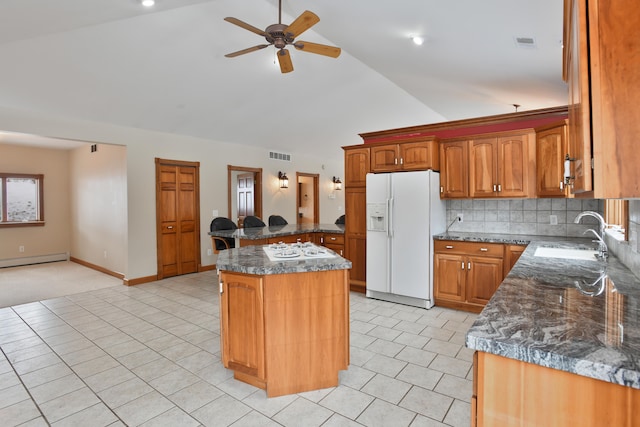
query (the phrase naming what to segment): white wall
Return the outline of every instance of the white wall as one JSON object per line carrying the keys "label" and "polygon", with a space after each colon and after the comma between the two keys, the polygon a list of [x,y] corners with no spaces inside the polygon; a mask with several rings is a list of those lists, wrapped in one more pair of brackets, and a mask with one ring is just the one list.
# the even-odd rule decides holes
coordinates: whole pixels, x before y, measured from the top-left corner
{"label": "white wall", "polygon": [[329,153],[322,159],[292,152],[292,162],[268,160],[268,150],[177,135],[165,134],[82,121],[73,121],[0,107],[0,130],[126,146],[127,210],[126,264],[123,272],[128,280],[157,274],[155,215],[155,158],[161,158],[200,162],[201,254],[203,265],[215,264],[215,258],[206,254],[211,245],[208,233],[213,208],[223,215],[227,212],[227,165],[263,168],[263,214],[266,218],[274,212],[294,219],[296,210],[295,189],[291,188],[287,191],[279,189],[277,182],[277,171],[282,170],[295,177],[295,171],[320,174],[320,222],[333,223],[344,211],[344,192],[336,192],[337,198],[329,199],[331,191],[330,181],[333,176],[343,176],[343,151]]}
{"label": "white wall", "polygon": [[105,268],[114,272],[124,273],[127,268],[127,198],[126,147],[114,145],[99,144],[95,152],[90,152],[91,144],[87,144],[70,151],[70,201],[71,253],[73,257]]}

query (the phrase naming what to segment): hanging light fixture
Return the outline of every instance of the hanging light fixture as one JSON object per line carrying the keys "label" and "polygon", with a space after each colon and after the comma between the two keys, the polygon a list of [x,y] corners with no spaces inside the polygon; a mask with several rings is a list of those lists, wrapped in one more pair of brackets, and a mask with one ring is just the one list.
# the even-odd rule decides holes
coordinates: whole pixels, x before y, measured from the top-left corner
{"label": "hanging light fixture", "polygon": [[334,190],[342,190],[342,182],[339,177],[335,177],[334,175],[332,182],[333,180],[334,186]]}
{"label": "hanging light fixture", "polygon": [[289,185],[288,178],[286,175],[287,174],[280,171],[278,172],[278,176],[280,183],[280,188],[288,188],[288,183]]}
{"label": "hanging light fixture", "polygon": [[146,7],[151,7],[155,5],[155,0],[141,0],[141,4]]}

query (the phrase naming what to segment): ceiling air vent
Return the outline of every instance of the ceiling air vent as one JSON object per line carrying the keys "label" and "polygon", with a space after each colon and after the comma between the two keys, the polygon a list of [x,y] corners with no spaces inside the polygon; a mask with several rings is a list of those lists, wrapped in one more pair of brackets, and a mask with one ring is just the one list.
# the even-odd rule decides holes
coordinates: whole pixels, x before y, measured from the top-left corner
{"label": "ceiling air vent", "polygon": [[269,157],[270,159],[279,160],[290,162],[291,160],[291,156],[290,154],[280,153],[272,151],[269,152]]}
{"label": "ceiling air vent", "polygon": [[536,42],[534,37],[523,37],[525,36],[517,37],[518,36],[514,37],[516,45],[521,48],[529,49],[533,49],[536,48]]}

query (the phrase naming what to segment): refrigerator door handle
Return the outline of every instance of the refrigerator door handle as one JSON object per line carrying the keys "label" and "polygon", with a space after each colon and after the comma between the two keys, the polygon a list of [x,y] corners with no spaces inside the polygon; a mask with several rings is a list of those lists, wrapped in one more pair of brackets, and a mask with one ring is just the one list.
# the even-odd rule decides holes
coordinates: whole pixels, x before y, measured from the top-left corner
{"label": "refrigerator door handle", "polygon": [[387,222],[386,226],[387,230],[387,236],[389,237],[393,237],[393,228],[392,230],[393,222],[393,198],[389,198],[388,200],[387,198]]}

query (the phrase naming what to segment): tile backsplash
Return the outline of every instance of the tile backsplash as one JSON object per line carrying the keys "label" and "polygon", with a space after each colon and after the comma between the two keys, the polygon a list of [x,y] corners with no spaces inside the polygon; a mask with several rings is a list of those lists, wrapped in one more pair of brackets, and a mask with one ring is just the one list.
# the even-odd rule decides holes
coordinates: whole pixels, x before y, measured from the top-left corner
{"label": "tile backsplash", "polygon": [[[447,200],[447,225],[451,225],[448,231],[538,235],[553,236],[583,237],[584,231],[597,225],[597,221],[590,217],[583,218],[580,224],[575,224],[574,219],[580,212],[588,210],[602,213],[604,208],[604,201],[594,199],[508,199],[494,200],[463,199],[459,200]],[[463,222],[455,221],[458,213],[463,213]]]}
{"label": "tile backsplash", "polygon": [[634,273],[634,275],[640,278],[640,244],[638,240],[640,232],[640,200],[629,200],[629,220],[628,241],[619,241],[615,239],[610,235],[606,236],[605,240],[611,253],[617,257],[622,263]]}

